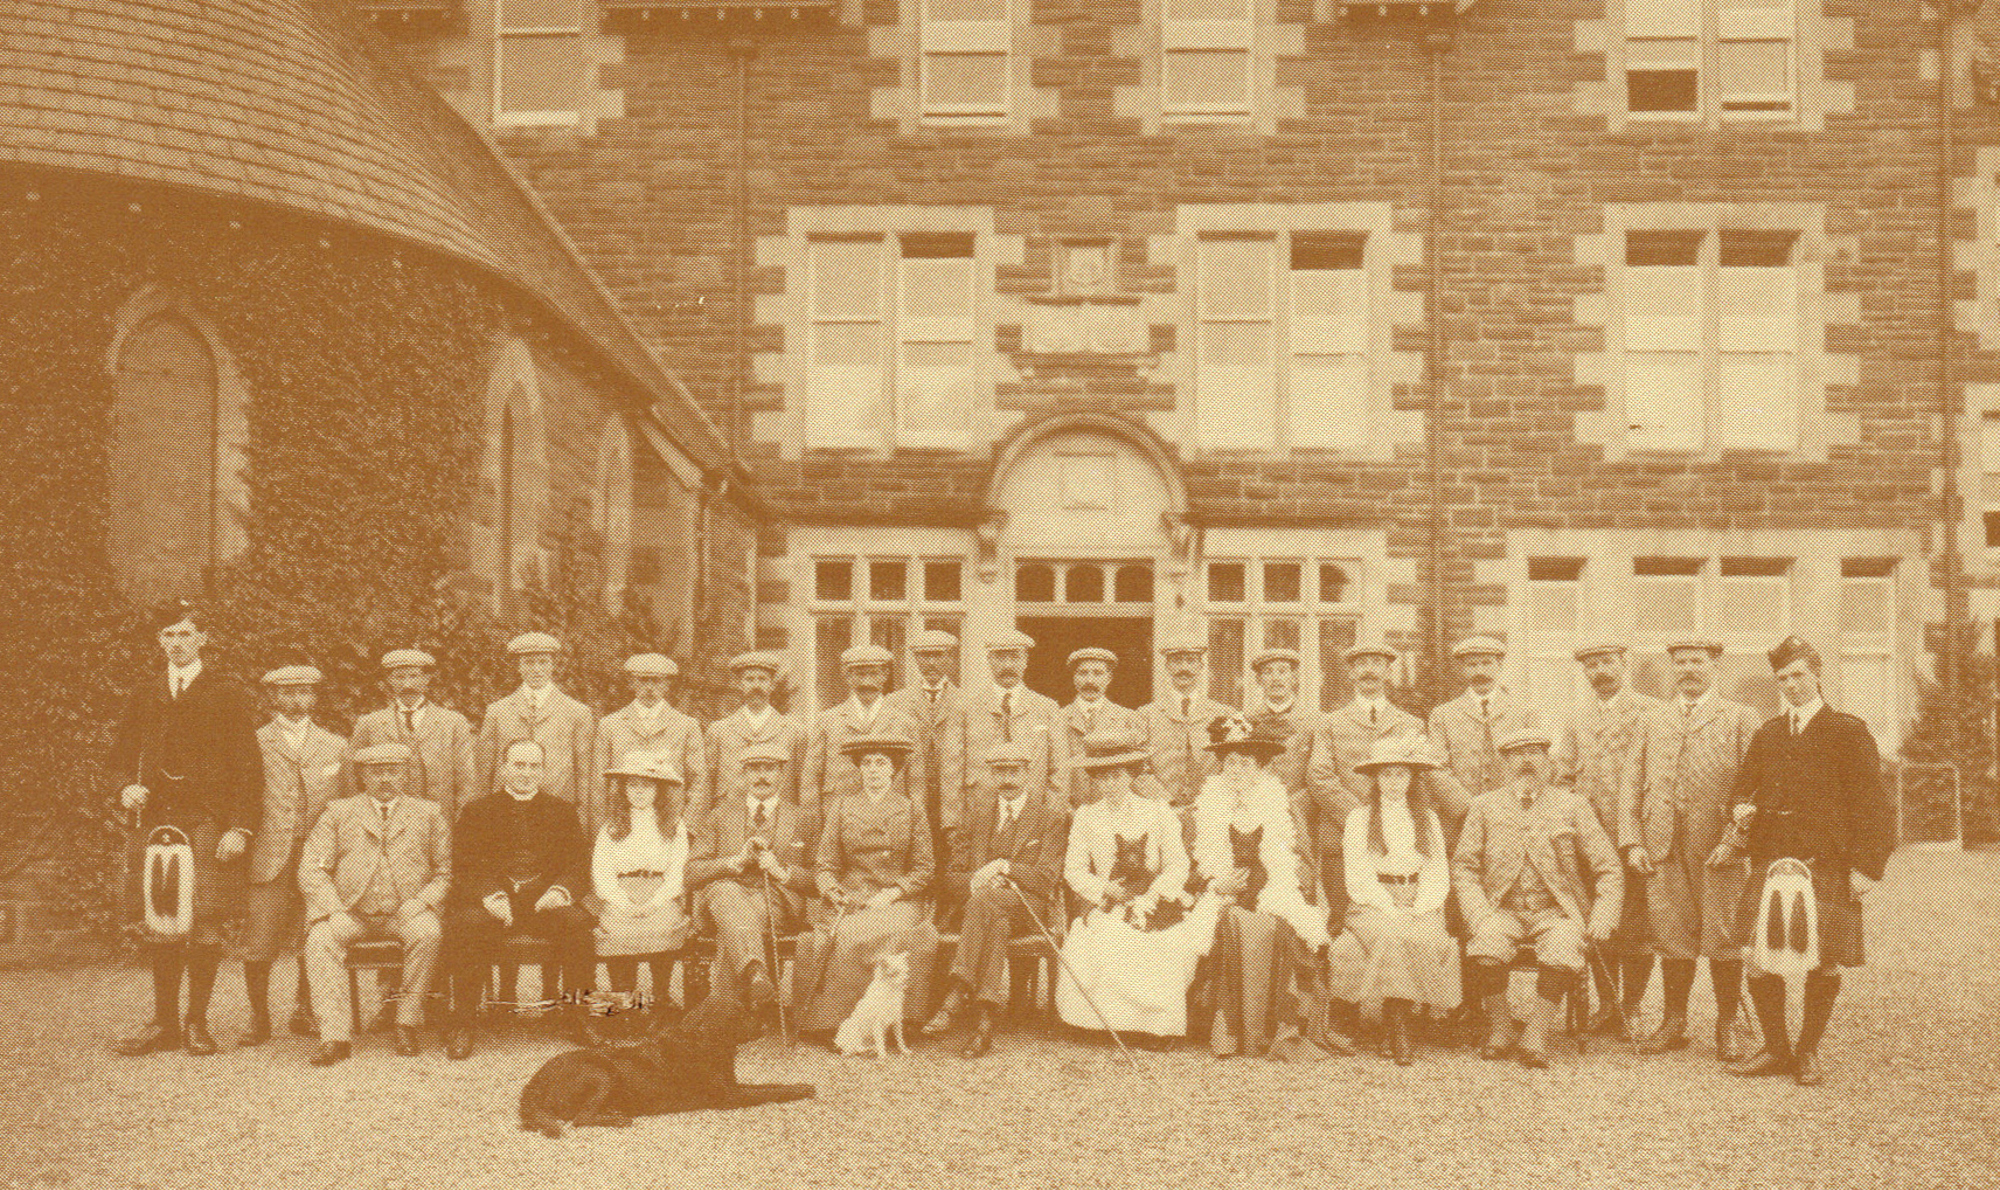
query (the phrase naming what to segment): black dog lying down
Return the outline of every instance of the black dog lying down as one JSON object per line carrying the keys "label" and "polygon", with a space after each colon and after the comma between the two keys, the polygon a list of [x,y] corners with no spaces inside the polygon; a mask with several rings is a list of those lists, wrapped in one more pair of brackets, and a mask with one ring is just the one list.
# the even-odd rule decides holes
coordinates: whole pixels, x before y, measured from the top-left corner
{"label": "black dog lying down", "polygon": [[550,1058],[525,1084],[520,1098],[520,1127],[560,1138],[565,1122],[581,1125],[627,1126],[636,1116],[715,1108],[735,1108],[807,1098],[816,1094],[813,1085],[739,1084],[734,1067],[737,1046],[760,1035],[760,1025],[739,1003],[725,996],[710,995],[680,1023],[663,1026],[639,1044],[574,1050]]}

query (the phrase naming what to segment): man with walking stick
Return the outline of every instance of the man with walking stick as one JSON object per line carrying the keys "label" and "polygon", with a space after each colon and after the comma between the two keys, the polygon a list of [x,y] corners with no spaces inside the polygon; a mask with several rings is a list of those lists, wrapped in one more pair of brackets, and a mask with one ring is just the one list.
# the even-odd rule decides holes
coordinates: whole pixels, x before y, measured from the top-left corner
{"label": "man with walking stick", "polygon": [[814,889],[808,826],[801,806],[779,795],[792,752],[783,740],[747,746],[739,755],[743,794],[718,801],[693,829],[685,881],[694,894],[698,918],[717,939],[716,988],[755,1008],[778,1003],[775,975],[768,966],[766,942],[774,961],[776,935],[803,927],[807,902]]}

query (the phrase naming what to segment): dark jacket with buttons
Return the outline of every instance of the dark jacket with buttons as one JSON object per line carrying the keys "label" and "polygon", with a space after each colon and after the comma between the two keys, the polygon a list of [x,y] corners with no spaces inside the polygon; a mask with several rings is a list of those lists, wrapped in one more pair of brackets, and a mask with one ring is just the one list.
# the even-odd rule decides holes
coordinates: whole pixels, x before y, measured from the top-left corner
{"label": "dark jacket with buttons", "polygon": [[1879,757],[1872,736],[1860,718],[1825,707],[1813,716],[1801,734],[1793,737],[1785,714],[1770,719],[1756,731],[1734,780],[1733,802],[1758,808],[1749,826],[1747,850],[1753,862],[1762,865],[1782,856],[1810,860],[1833,867],[1818,874],[1841,879],[1847,870],[1857,870],[1872,879],[1880,880],[1894,844],[1894,811],[1882,784]]}

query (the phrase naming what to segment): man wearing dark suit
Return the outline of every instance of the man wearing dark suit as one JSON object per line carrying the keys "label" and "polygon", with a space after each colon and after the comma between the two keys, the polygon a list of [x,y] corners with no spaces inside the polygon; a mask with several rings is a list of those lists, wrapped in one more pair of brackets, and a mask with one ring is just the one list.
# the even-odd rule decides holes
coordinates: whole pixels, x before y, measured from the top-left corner
{"label": "man wearing dark suit", "polygon": [[[456,821],[458,810],[481,792],[475,785],[475,738],[469,721],[462,714],[427,699],[436,659],[418,649],[395,649],[380,659],[391,704],[358,717],[349,746],[350,754],[383,743],[401,743],[414,753],[407,776],[407,793],[434,801],[440,808],[448,824]],[[348,791],[360,791],[349,771]]]}
{"label": "man wearing dark suit", "polygon": [[959,652],[959,638],[948,632],[932,629],[918,633],[910,647],[921,681],[890,694],[887,700],[917,725],[907,771],[908,787],[913,797],[920,796],[932,828],[934,855],[943,859],[947,842],[942,814],[945,791],[961,789],[964,763],[961,708],[965,694],[951,678]]}
{"label": "man wearing dark suit", "polygon": [[1043,799],[1031,796],[1026,784],[1031,755],[1020,742],[1001,742],[990,747],[984,756],[985,796],[976,798],[961,837],[951,839],[950,863],[942,882],[942,900],[947,912],[960,914],[959,937],[945,1001],[922,1031],[929,1037],[946,1033],[969,1000],[977,1006],[976,1024],[961,1054],[976,1059],[990,1050],[993,1025],[1009,995],[1007,947],[1012,938],[1035,930],[1034,915],[1045,924],[1055,918],[1054,896],[1060,885],[1067,834],[1066,814]]}
{"label": "man wearing dark suit", "polygon": [[685,884],[693,892],[698,916],[717,939],[716,989],[730,991],[738,1001],[760,1006],[776,1001],[775,984],[767,964],[765,942],[772,930],[788,934],[804,926],[807,901],[815,889],[805,808],[781,796],[782,776],[793,755],[776,742],[750,746],[741,753],[742,781],[737,793],[714,805],[691,834]]}
{"label": "man wearing dark suit", "polygon": [[440,913],[451,881],[452,843],[442,809],[430,800],[402,794],[413,753],[402,743],[385,743],[359,751],[353,761],[364,792],[334,802],[320,816],[304,848],[297,879],[312,921],[306,944],[314,1003],[321,1025],[321,1043],[310,1060],[314,1066],[329,1066],[349,1057],[351,1004],[343,962],[350,945],[371,938],[394,938],[402,944],[402,980],[396,1003],[396,1053],[414,1057],[420,1050],[417,1034],[441,943]]}
{"label": "man wearing dark suit", "polygon": [[589,1045],[583,996],[591,984],[595,968],[594,918],[577,903],[583,890],[590,888],[590,856],[573,803],[542,788],[544,749],[532,739],[516,739],[500,755],[502,790],[476,799],[463,809],[453,838],[459,873],[445,918],[442,963],[453,984],[453,1023],[447,1042],[447,1057],[460,1060],[472,1052],[472,1021],[487,969],[508,934],[527,934],[553,943],[567,995],[562,1010],[565,1036],[580,1045]]}
{"label": "man wearing dark suit", "polygon": [[1758,968],[1750,979],[1750,995],[1764,1033],[1764,1049],[1729,1070],[1743,1076],[1793,1074],[1799,1085],[1817,1086],[1823,1079],[1817,1051],[1840,987],[1839,967],[1863,964],[1862,897],[1881,879],[1894,843],[1894,810],[1882,787],[1876,745],[1863,720],[1825,707],[1820,693],[1820,656],[1809,643],[1790,636],[1767,654],[1785,701],[1783,712],[1759,727],[1736,774],[1732,799],[1738,832],[1745,830],[1752,870],[1742,903],[1745,933],[1754,925],[1771,862],[1788,857],[1808,865],[1819,926],[1819,965],[1805,976],[1801,1025],[1795,1044],[1788,1040],[1784,979]]}
{"label": "man wearing dark suit", "polygon": [[[207,640],[199,614],[185,604],[175,604],[155,618],[167,671],[150,673],[131,693],[107,762],[110,771],[128,779],[119,800],[138,820],[127,852],[127,897],[134,915],[143,921],[147,835],[168,826],[184,835],[192,850],[192,915],[186,935],[148,935],[155,1014],[141,1030],[116,1042],[115,1052],[133,1057],[183,1046],[193,1055],[214,1054],[216,1047],[205,1022],[223,942],[223,924],[240,908],[241,862],[259,824],[262,771],[252,699],[239,684],[204,667],[201,651]],[[185,1026],[178,999],[183,969],[189,982]]]}

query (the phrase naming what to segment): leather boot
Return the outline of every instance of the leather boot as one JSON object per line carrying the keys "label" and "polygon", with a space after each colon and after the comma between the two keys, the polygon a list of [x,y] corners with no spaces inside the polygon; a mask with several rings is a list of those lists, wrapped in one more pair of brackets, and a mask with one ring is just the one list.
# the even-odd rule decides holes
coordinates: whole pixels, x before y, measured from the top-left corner
{"label": "leather boot", "polygon": [[1488,1034],[1479,1054],[1482,1058],[1488,1060],[1501,1060],[1508,1056],[1514,1046],[1513,1022],[1507,995],[1504,991],[1487,995],[1484,1002],[1488,1023]]}
{"label": "leather boot", "polygon": [[963,987],[954,982],[936,1013],[922,1026],[921,1033],[927,1037],[937,1037],[946,1033],[956,1024],[956,1018],[967,1002],[967,996]]}
{"label": "leather boot", "polygon": [[152,1020],[130,1035],[120,1038],[113,1043],[113,1051],[122,1056],[133,1057],[179,1049],[183,1043],[183,1037],[177,1022],[165,1025]]}
{"label": "leather boot", "polygon": [[237,1042],[239,1047],[255,1047],[269,1041],[273,1034],[272,1022],[268,1010],[262,1010],[253,1006],[249,1027],[239,1035]]}
{"label": "leather boot", "polygon": [[1747,1060],[1728,1066],[1728,1073],[1740,1077],[1761,1077],[1792,1073],[1795,1068],[1794,1053],[1789,1042],[1785,1014],[1786,987],[1782,978],[1758,975],[1749,980],[1750,998],[1763,1035],[1763,1047]]}
{"label": "leather boot", "polygon": [[303,1037],[318,1037],[319,1027],[309,1008],[302,1004],[294,1008],[288,1021],[288,1029],[292,1034]]}
{"label": "leather boot", "polygon": [[1519,1046],[1519,1061],[1525,1068],[1542,1069],[1548,1067],[1547,1039],[1549,1031],[1562,1007],[1562,1001],[1538,995],[1535,1004]]}
{"label": "leather boot", "polygon": [[991,1050],[992,1036],[995,1019],[995,1009],[991,1005],[981,1002],[977,1007],[977,1013],[974,1028],[961,1050],[961,1056],[967,1059],[975,1059],[984,1055]]}
{"label": "leather boot", "polygon": [[1640,1042],[1639,1049],[1640,1054],[1654,1055],[1685,1048],[1689,1043],[1686,1033],[1686,1018],[1684,1014],[1672,1014],[1663,1018],[1659,1027]]}
{"label": "leather boot", "polygon": [[1819,1086],[1825,1079],[1816,1053],[1819,1043],[1829,1022],[1840,985],[1840,976],[1811,972],[1805,978],[1801,1024],[1795,1052],[1795,1079],[1800,1086]]}

